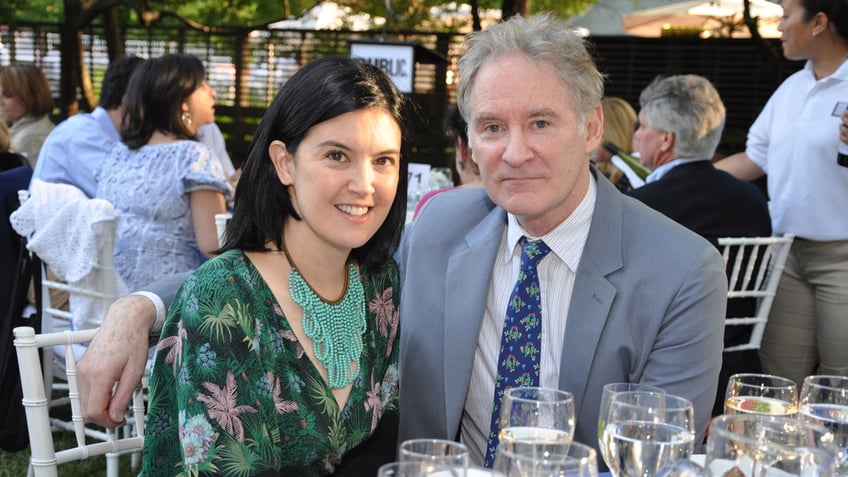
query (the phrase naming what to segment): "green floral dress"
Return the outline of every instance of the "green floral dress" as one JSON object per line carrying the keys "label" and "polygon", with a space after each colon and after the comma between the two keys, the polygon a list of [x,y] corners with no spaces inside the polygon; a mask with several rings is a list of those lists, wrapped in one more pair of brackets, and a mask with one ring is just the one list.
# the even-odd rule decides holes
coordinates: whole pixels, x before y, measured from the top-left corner
{"label": "green floral dress", "polygon": [[367,304],[366,315],[367,326],[357,375],[345,407],[340,410],[329,388],[298,342],[269,287],[244,253],[233,249],[207,262],[185,281],[172,305],[161,336],[150,378],[150,394],[145,433],[143,475],[223,475],[228,476],[279,475],[324,475],[332,472],[344,453],[366,439],[374,431],[382,414],[397,408],[397,368],[399,273],[394,261],[375,273],[360,269]]}

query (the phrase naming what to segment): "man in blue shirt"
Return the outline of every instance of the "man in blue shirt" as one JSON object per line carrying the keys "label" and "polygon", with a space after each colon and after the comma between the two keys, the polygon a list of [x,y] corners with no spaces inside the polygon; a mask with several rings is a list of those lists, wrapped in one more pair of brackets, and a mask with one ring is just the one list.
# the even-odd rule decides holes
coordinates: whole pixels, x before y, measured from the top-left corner
{"label": "man in blue shirt", "polygon": [[32,178],[47,182],[68,184],[78,187],[89,197],[94,197],[97,187],[94,175],[108,152],[120,138],[119,132],[122,114],[122,100],[133,71],[144,60],[136,56],[126,56],[111,62],[105,74],[101,88],[100,104],[90,113],[75,114],[56,126],[47,137],[41,149]]}

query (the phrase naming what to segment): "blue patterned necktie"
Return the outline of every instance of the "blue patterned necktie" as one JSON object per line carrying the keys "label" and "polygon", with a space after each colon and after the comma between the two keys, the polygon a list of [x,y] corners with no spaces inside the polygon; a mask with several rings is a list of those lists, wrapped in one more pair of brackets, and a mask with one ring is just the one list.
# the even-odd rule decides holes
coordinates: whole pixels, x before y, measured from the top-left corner
{"label": "blue patterned necktie", "polygon": [[539,386],[539,380],[541,343],[541,310],[540,291],[537,264],[550,252],[550,248],[542,241],[530,242],[523,236],[519,243],[522,249],[520,271],[508,305],[501,340],[493,401],[492,416],[485,461],[486,467],[492,467],[498,442],[500,405],[504,391],[514,387]]}

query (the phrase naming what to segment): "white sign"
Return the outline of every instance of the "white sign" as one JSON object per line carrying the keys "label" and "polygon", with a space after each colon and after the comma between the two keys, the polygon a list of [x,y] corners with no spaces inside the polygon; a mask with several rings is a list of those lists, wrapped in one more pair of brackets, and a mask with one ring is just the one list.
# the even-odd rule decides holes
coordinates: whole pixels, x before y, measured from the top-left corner
{"label": "white sign", "polygon": [[414,45],[362,43],[351,42],[351,58],[369,63],[381,69],[389,75],[401,93],[413,93],[414,63]]}

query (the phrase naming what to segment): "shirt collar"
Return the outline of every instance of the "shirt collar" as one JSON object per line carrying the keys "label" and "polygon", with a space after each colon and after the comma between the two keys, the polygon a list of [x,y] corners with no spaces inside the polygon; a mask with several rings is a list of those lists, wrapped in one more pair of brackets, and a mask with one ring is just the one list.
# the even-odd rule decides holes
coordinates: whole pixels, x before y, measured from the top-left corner
{"label": "shirt collar", "polygon": [[505,246],[506,246],[505,261],[509,262],[514,257],[520,257],[520,249],[518,243],[522,236],[526,236],[529,240],[543,240],[557,257],[564,262],[572,272],[576,273],[589,231],[597,197],[597,186],[594,178],[590,173],[589,187],[587,193],[572,213],[562,222],[550,232],[541,237],[535,237],[526,232],[512,213],[508,214],[508,222]]}
{"label": "shirt collar", "polygon": [[649,183],[657,181],[660,179],[672,169],[680,165],[701,161],[706,161],[709,159],[701,159],[699,158],[695,159],[680,158],[671,161],[660,166],[655,169],[646,177],[645,182]]}

